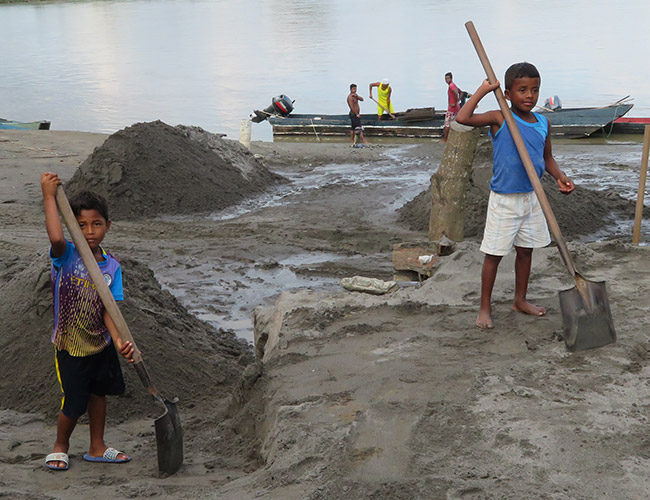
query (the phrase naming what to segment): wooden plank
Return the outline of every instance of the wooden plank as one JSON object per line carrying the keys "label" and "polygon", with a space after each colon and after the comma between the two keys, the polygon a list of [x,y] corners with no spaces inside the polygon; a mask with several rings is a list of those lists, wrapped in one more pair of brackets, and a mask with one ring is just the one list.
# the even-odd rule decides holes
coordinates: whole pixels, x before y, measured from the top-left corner
{"label": "wooden plank", "polygon": [[[419,278],[427,278],[431,276],[437,259],[436,251],[436,247],[428,243],[402,243],[398,244],[394,244],[392,257],[393,267],[396,272],[395,279],[399,279],[398,276],[409,276],[409,271],[416,273]],[[428,263],[421,263],[419,258],[422,256],[434,256]]]}

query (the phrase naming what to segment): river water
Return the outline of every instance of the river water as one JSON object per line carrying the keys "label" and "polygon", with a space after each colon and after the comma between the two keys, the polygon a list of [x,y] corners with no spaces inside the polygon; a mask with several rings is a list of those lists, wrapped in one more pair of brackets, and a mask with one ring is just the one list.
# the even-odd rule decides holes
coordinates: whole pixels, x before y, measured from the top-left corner
{"label": "river water", "polygon": [[[2,91],[0,117],[24,121],[51,119],[53,129],[111,133],[136,122],[160,119],[170,124],[196,125],[237,139],[241,120],[248,117],[253,109],[266,107],[274,95],[285,94],[295,100],[296,112],[345,113],[349,83],[358,83],[361,95],[366,97],[368,83],[389,77],[394,88],[393,97],[397,110],[425,106],[446,107],[445,72],[452,71],[459,87],[471,91],[485,78],[463,23],[473,20],[498,76],[513,62],[527,60],[537,65],[543,77],[541,100],[557,94],[566,107],[606,105],[630,94],[636,104],[629,116],[650,116],[650,68],[641,57],[650,51],[650,1],[575,0],[571,2],[552,0],[470,0],[330,1],[296,0],[133,0],[83,1],[0,5],[1,58],[0,87]],[[269,123],[254,124],[253,139],[272,140]],[[366,100],[361,110],[372,112],[375,106]]]}
{"label": "river water", "polygon": [[[283,93],[294,99],[296,112],[345,113],[349,83],[358,83],[361,96],[367,96],[368,83],[390,77],[396,110],[425,106],[446,107],[445,72],[452,71],[459,87],[472,92],[485,77],[463,24],[472,19],[499,77],[511,63],[524,60],[535,63],[542,75],[541,105],[546,97],[558,95],[566,107],[606,105],[629,95],[635,99],[630,116],[650,116],[650,65],[644,64],[643,55],[650,52],[650,1],[636,0],[615,3],[608,0],[496,0],[488,3],[482,0],[321,1],[305,0],[83,0],[70,2],[0,4],[0,30],[6,43],[0,44],[2,65],[0,117],[23,121],[51,119],[53,129],[111,133],[137,122],[159,119],[170,124],[194,125],[237,139],[241,120],[269,104],[272,97]],[[580,142],[593,145],[578,155],[557,153],[558,162],[579,185],[596,189],[613,187],[630,199],[635,197],[642,146],[638,137],[608,139],[601,137]],[[249,306],[218,314],[205,307],[214,297],[198,300],[187,295],[195,284],[173,290],[200,317],[252,340],[251,309],[259,299],[291,288],[337,286],[337,279],[298,276],[291,270],[317,258],[332,260],[336,255],[301,255],[260,276],[247,276],[262,286],[228,293]],[[409,168],[396,156],[392,171],[378,170],[375,164],[359,170],[326,165],[303,178],[284,173],[294,181],[287,192],[277,192],[214,216],[217,220],[237,217],[249,211],[288,202],[301,191],[337,184],[390,182],[412,196],[426,187],[431,172]],[[253,124],[253,140],[273,140],[269,123]],[[209,276],[216,283],[235,281],[236,276],[225,273]],[[374,104],[362,102],[362,112],[374,112]],[[497,107],[491,96],[480,109]],[[628,233],[630,221],[621,221]]]}

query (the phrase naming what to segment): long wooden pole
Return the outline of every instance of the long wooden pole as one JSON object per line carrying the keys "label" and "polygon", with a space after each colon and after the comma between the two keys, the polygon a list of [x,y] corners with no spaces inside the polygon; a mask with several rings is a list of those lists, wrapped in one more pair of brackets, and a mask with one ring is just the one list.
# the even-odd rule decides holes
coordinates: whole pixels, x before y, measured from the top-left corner
{"label": "long wooden pole", "polygon": [[640,234],[645,194],[646,180],[650,147],[650,125],[646,125],[644,129],[644,137],[642,157],[641,167],[635,215],[635,220],[633,232],[633,243],[638,245],[640,240]]}
{"label": "long wooden pole", "polygon": [[151,381],[140,351],[137,346],[126,322],[106,282],[94,256],[80,229],[69,203],[62,186],[59,186],[56,193],[56,200],[59,211],[74,243],[85,265],[99,295],[104,305],[115,325],[122,341],[129,341],[133,344],[134,350],[133,358],[135,370],[148,392],[163,404],[164,403],[157,389]]}

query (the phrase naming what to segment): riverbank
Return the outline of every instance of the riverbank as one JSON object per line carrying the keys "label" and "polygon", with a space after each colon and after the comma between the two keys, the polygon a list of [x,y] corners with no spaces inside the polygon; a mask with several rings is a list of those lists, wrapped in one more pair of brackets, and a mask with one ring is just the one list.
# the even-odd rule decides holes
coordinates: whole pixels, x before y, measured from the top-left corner
{"label": "riverbank", "polygon": [[[600,497],[641,498],[649,486],[646,473],[650,357],[645,312],[650,305],[645,289],[650,267],[647,247],[633,247],[622,239],[569,245],[578,267],[591,278],[606,279],[619,338],[617,344],[580,354],[567,354],[561,341],[557,291],[571,285],[554,247],[536,252],[529,297],[549,310],[544,318],[527,317],[510,310],[513,284],[511,256],[504,260],[495,291],[495,331],[485,332],[474,328],[481,260],[475,236],[458,245],[456,253],[439,261],[435,275],[420,287],[407,287],[382,297],[344,291],[336,284],[341,277],[357,275],[388,279],[392,276],[391,253],[393,243],[426,239],[426,234],[399,221],[397,210],[427,187],[426,181],[441,159],[444,145],[435,143],[351,149],[347,144],[254,143],[252,149],[268,168],[292,180],[292,190],[276,192],[279,199],[224,218],[218,214],[115,221],[105,244],[121,258],[133,259],[151,268],[164,289],[202,319],[250,308],[258,338],[272,339],[256,346],[265,359],[252,362],[252,349],[231,341],[228,353],[208,344],[209,327],[195,323],[165,294],[166,317],[158,316],[160,291],[138,271],[143,286],[136,305],[148,300],[146,308],[131,310],[128,322],[145,314],[149,321],[133,336],[149,338],[158,326],[190,324],[192,343],[180,341],[149,354],[163,393],[179,397],[186,439],[186,463],[175,477],[157,478],[152,420],[156,407],[132,415],[115,412],[148,398],[130,378],[128,398],[109,403],[108,442],[132,455],[132,462],[118,467],[83,462],[88,430],[83,424],[73,436],[70,471],[49,473],[42,463],[54,439],[54,411],[26,412],[3,406],[0,454],[3,476],[0,488],[13,498],[99,499],[144,497],[213,499],[510,498],[588,499]],[[0,295],[6,305],[19,298],[5,294],[13,279],[46,253],[47,241],[42,225],[39,178],[43,170],[56,170],[66,182],[107,135],[67,132],[0,132]],[[617,235],[617,222],[608,215],[632,204],[614,196],[584,192],[572,209],[557,207],[561,227],[575,214],[608,236]],[[36,397],[43,381],[30,379],[30,367],[13,357],[23,398]],[[474,189],[484,190],[486,154],[477,158]],[[570,156],[584,145],[555,146],[556,154]],[[27,328],[22,351],[33,349],[36,333]],[[314,175],[330,176],[323,188],[313,188]],[[294,291],[265,295],[270,285]],[[350,172],[364,177],[361,183],[351,182]],[[221,331],[217,344],[222,346],[229,333]]]}

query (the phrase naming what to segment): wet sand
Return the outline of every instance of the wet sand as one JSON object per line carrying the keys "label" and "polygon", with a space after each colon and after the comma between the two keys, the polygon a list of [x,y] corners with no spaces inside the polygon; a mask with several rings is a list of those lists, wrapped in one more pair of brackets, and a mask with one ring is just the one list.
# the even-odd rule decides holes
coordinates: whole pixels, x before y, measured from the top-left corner
{"label": "wet sand", "polygon": [[[135,498],[155,496],[166,499],[510,498],[592,499],[601,497],[643,498],[649,486],[647,441],[650,359],[647,328],[649,258],[647,247],[634,247],[621,238],[584,244],[569,243],[578,267],[590,278],[606,280],[619,339],[616,344],[583,353],[568,354],[562,341],[557,291],[572,286],[554,247],[535,252],[529,297],[549,310],[545,317],[534,318],[511,311],[513,256],[504,259],[495,289],[495,329],[487,333],[474,327],[481,259],[475,237],[459,244],[455,253],[438,261],[435,275],[419,287],[405,287],[387,296],[372,296],[338,289],[335,280],[356,274],[390,280],[392,243],[426,239],[426,233],[399,222],[395,209],[406,201],[404,187],[385,182],[370,185],[335,184],[323,189],[292,192],[283,203],[219,221],[205,216],[115,221],[105,243],[118,257],[134,259],[152,268],[158,281],[191,310],[220,315],[232,308],[254,309],[258,361],[240,351],[227,358],[191,363],[204,352],[196,344],[184,354],[181,371],[172,352],[154,352],[169,372],[178,373],[176,386],[186,435],[186,462],[178,474],[164,479],[157,476],[151,408],[125,416],[122,412],[136,397],[148,398],[131,378],[127,401],[109,402],[108,443],[132,455],[132,462],[117,467],[82,462],[87,444],[87,427],[83,424],[73,434],[70,471],[50,473],[42,463],[53,442],[56,411],[20,412],[4,403],[0,439],[1,491],[11,498]],[[40,203],[39,175],[44,170],[56,170],[66,182],[107,135],[49,131],[0,133],[0,293],[4,303],[13,277],[27,269],[22,260],[43,257],[48,249]],[[334,163],[377,167],[397,160],[426,175],[439,163],[444,147],[438,143],[351,149],[346,144],[256,143],[252,149],[271,170],[296,175]],[[255,289],[253,270],[278,269],[275,279],[281,287],[285,267],[298,276],[317,277],[318,288],[267,295]],[[22,378],[14,382],[28,395],[43,381],[30,379],[30,368],[11,358]],[[248,304],[234,304],[230,296],[249,288]],[[225,268],[231,278],[215,284],[215,268]],[[303,257],[311,253],[331,256],[314,264]],[[413,198],[426,185],[411,187]],[[601,205],[610,206],[610,198],[601,196]],[[37,335],[26,326],[24,335]]]}

